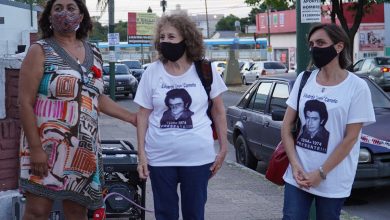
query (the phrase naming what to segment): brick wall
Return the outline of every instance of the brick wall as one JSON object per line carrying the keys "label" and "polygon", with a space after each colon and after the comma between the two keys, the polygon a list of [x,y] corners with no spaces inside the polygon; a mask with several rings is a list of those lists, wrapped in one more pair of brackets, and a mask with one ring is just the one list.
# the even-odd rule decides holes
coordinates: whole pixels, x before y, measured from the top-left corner
{"label": "brick wall", "polygon": [[19,110],[17,102],[18,98],[18,87],[19,69],[7,69],[6,67],[5,72],[6,81],[5,88],[5,93],[6,119],[0,119],[0,191],[15,189],[18,187],[19,165],[19,155],[18,157],[19,150],[20,128],[19,114]]}

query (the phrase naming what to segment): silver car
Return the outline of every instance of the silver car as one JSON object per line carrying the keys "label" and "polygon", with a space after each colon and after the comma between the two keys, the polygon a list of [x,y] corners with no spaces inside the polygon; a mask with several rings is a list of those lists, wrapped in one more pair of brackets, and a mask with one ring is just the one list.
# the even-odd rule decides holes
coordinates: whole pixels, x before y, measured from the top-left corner
{"label": "silver car", "polygon": [[277,61],[256,61],[254,63],[249,70],[244,72],[242,76],[242,80],[243,84],[249,84],[255,82],[260,76],[276,74],[287,73],[288,71],[287,67],[282,63]]}
{"label": "silver car", "polygon": [[380,86],[384,89],[390,89],[390,57],[373,57],[375,58],[370,58],[362,59],[356,62],[353,67],[353,71],[357,74],[361,74],[367,76],[374,81]]}

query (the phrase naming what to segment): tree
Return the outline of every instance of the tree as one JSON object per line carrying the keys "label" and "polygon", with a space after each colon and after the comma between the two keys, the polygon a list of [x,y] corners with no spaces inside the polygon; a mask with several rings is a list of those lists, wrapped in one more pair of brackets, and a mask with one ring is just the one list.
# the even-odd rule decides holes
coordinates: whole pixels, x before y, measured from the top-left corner
{"label": "tree", "polygon": [[115,26],[115,32],[118,33],[119,33],[120,39],[120,41],[127,41],[127,27],[128,23],[127,22],[119,21],[119,23],[116,23]]}
{"label": "tree", "polygon": [[290,9],[290,8],[295,6],[292,4],[296,2],[293,0],[245,0],[245,3],[249,5],[250,6],[255,6],[260,8],[261,13],[266,12],[266,11],[268,7],[272,9],[273,10],[280,11]]}
{"label": "tree", "polygon": [[101,23],[97,22],[93,22],[93,29],[90,35],[89,36],[90,41],[101,41],[106,42],[107,40],[108,27],[106,26],[102,26]]}
{"label": "tree", "polygon": [[235,21],[239,21],[240,19],[237,17],[231,14],[226,17],[221,19],[220,19],[216,25],[216,30],[219,31],[233,31],[235,30],[235,26],[234,25]]}
{"label": "tree", "polygon": [[28,4],[32,3],[33,5],[37,5],[44,6],[46,2],[46,0],[15,0],[13,1],[22,2]]}

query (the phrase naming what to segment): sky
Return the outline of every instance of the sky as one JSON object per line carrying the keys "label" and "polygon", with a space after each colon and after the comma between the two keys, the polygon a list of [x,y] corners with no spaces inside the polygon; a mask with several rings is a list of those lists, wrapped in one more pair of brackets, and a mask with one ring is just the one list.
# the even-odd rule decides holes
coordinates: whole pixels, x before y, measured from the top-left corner
{"label": "sky", "polygon": [[[244,1],[246,0],[166,0],[167,4],[166,12],[168,12],[175,9],[177,4],[181,4],[181,9],[187,9],[189,15],[196,14],[205,14],[205,1],[206,1],[208,14],[223,14],[226,16],[232,14],[240,18],[247,17],[251,9]],[[146,12],[150,5],[153,12],[160,16],[161,16],[162,12],[162,8],[160,5],[160,0],[115,0],[115,22],[118,22],[120,20],[127,21],[127,16],[128,12]],[[87,0],[87,6],[89,10],[91,16],[96,16],[100,15],[100,9],[96,8],[97,0]],[[106,10],[99,21],[104,24],[108,24],[108,13],[106,8]]]}

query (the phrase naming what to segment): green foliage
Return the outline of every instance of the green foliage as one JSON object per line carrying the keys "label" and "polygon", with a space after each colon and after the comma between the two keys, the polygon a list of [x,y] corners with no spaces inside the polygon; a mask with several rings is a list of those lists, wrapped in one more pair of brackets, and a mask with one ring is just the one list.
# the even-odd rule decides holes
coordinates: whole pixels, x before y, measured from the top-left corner
{"label": "green foliage", "polygon": [[244,2],[250,6],[260,7],[261,12],[264,12],[268,9],[266,8],[269,7],[273,10],[275,10],[280,11],[289,9],[295,4],[295,0],[244,0],[246,1]]}
{"label": "green foliage", "polygon": [[102,41],[106,42],[107,40],[108,27],[106,26],[102,26],[101,23],[97,22],[93,22],[93,28],[92,32],[89,37],[90,41]]}
{"label": "green foliage", "polygon": [[44,6],[46,2],[46,0],[13,0],[17,2],[22,2],[28,4],[33,3],[31,4],[37,5]]}
{"label": "green foliage", "polygon": [[[102,26],[101,23],[97,22],[93,22],[93,30],[89,37],[90,40],[93,41],[107,41],[108,27],[109,26]],[[119,23],[116,23],[115,26],[114,31],[115,33],[119,33],[120,37],[120,41],[127,41],[127,25],[128,23],[123,21],[119,21]]]}
{"label": "green foliage", "polygon": [[128,23],[127,22],[119,21],[119,23],[115,24],[115,33],[119,33],[120,39],[120,41],[127,41],[127,27]]}
{"label": "green foliage", "polygon": [[220,19],[216,25],[216,30],[219,31],[233,31],[235,30],[235,26],[234,25],[235,21],[238,21],[241,20],[237,17],[231,14],[230,15],[224,18]]}

